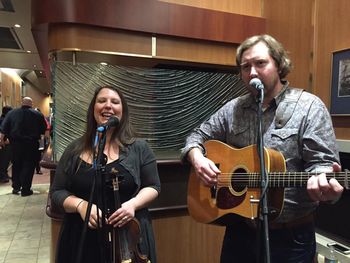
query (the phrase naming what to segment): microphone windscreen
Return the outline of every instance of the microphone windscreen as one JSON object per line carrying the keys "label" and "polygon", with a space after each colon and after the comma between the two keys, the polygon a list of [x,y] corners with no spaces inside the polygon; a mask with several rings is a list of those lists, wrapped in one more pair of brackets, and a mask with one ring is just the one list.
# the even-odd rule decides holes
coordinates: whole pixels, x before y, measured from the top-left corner
{"label": "microphone windscreen", "polygon": [[113,127],[117,127],[119,125],[119,121],[120,122],[118,117],[116,116],[111,116],[108,120],[106,124],[103,126]]}
{"label": "microphone windscreen", "polygon": [[249,84],[250,86],[256,88],[254,89],[260,90],[264,88],[264,87],[260,79],[256,78],[254,78],[250,80]]}

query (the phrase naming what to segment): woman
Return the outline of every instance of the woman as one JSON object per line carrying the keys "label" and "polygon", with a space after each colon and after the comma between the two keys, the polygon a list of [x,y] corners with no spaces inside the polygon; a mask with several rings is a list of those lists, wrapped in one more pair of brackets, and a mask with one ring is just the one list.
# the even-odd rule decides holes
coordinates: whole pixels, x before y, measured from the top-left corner
{"label": "woman", "polygon": [[[112,115],[120,120],[119,126],[109,128],[106,132],[106,141],[104,152],[107,161],[106,168],[106,186],[105,191],[107,207],[112,214],[107,216],[105,224],[117,228],[125,227],[128,222],[134,218],[139,220],[141,231],[141,240],[139,247],[141,254],[145,254],[152,263],[156,262],[154,238],[151,222],[147,207],[158,195],[160,191],[160,185],[155,156],[145,141],[135,138],[129,121],[129,113],[127,103],[121,92],[113,86],[103,86],[96,90],[88,109],[87,118],[87,127],[84,135],[67,147],[60,160],[57,167],[51,191],[53,202],[65,211],[65,218],[62,226],[57,249],[56,262],[76,262],[76,258],[85,217],[88,205],[89,195],[95,172],[92,166],[94,153],[94,142],[97,128],[107,122]],[[100,209],[102,204],[98,202],[99,196],[95,194],[88,223],[88,229],[84,241],[84,245],[81,262],[101,262],[101,254],[106,247],[102,246],[98,233],[98,210],[100,219],[102,214]],[[123,178],[119,185],[119,193],[121,200],[121,207],[116,210],[113,206],[113,192],[109,177],[115,171]]]}

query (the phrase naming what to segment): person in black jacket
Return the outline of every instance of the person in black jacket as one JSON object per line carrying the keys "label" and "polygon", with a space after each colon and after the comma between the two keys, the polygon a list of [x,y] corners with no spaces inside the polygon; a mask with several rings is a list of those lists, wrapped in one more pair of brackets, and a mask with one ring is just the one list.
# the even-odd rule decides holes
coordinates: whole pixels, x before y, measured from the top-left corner
{"label": "person in black jacket", "polygon": [[[11,145],[9,144],[9,140],[5,137],[4,139],[5,143],[4,147],[0,150],[0,183],[7,183],[9,182],[8,169],[11,158]],[[5,118],[6,114],[11,110],[12,110],[12,107],[8,106],[4,106],[2,109],[2,113],[0,117],[0,126],[1,128],[1,124]]]}
{"label": "person in black jacket", "polygon": [[7,114],[0,128],[0,145],[2,148],[5,144],[4,140],[5,136],[9,138],[13,153],[12,158],[12,194],[19,194],[20,191],[22,196],[28,196],[34,194],[31,189],[35,166],[37,160],[36,153],[39,146],[39,139],[41,135],[45,133],[46,127],[46,123],[43,115],[39,112],[32,109],[33,102],[30,97],[24,97],[22,100],[22,105],[20,108],[14,109]]}

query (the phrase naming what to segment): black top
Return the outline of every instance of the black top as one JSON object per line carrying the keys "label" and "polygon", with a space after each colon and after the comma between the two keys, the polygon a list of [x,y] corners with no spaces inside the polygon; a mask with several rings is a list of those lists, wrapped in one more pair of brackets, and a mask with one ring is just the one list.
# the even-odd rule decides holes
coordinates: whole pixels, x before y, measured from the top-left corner
{"label": "black top", "polygon": [[[137,140],[122,151],[121,150],[119,160],[113,162],[106,165],[106,187],[103,191],[106,195],[108,208],[110,208],[112,213],[114,210],[113,192],[110,186],[110,176],[112,169],[116,169],[123,179],[119,185],[121,202],[128,200],[137,194],[140,189],[144,187],[151,187],[160,192],[160,182],[157,169],[155,156],[145,141]],[[88,201],[93,177],[95,172],[91,165],[84,162],[75,154],[73,149],[81,141],[77,140],[68,146],[61,158],[58,164],[55,175],[54,181],[51,187],[52,201],[62,209],[64,200],[70,195],[74,195]],[[66,263],[75,262],[82,229],[83,225],[83,221],[78,213],[65,213],[64,221],[62,226],[57,249],[56,262],[61,263]],[[148,256],[152,263],[156,263],[156,259],[154,239],[150,216],[147,208],[135,211],[135,217],[139,220],[141,231],[141,235],[140,252]],[[96,263],[101,262],[99,249],[105,240],[100,240],[97,231],[88,228],[84,244],[81,262],[87,263],[92,262]],[[102,204],[97,199],[101,194],[94,195],[94,203]],[[101,186],[97,184],[96,188],[101,190]]]}
{"label": "black top", "polygon": [[[101,185],[97,184],[95,194],[93,198],[93,203],[98,205],[101,210],[112,213],[117,209],[116,204],[112,184],[113,173],[111,173],[111,169],[114,169],[118,171],[118,176],[120,181],[119,186],[119,191],[115,195],[120,197],[122,202],[131,199],[136,186],[131,175],[120,165],[118,161],[115,161],[106,165],[106,182],[105,186],[106,200],[106,204],[104,207],[98,193],[101,192]],[[58,245],[57,262],[75,262],[83,226],[83,221],[78,213],[67,214],[64,223]],[[77,173],[72,177],[71,188],[75,195],[85,200],[89,200],[89,195],[95,174],[95,170],[88,164],[82,161]],[[104,239],[100,230],[101,236],[98,235],[98,230],[88,229],[84,242],[84,248],[81,262],[101,262],[99,254],[103,253],[102,248],[108,257],[108,252],[107,248],[104,244]]]}
{"label": "black top", "polygon": [[40,135],[45,133],[47,126],[45,119],[43,114],[27,106],[23,106],[20,108],[14,109],[9,112],[6,116],[1,125],[0,131],[7,136],[10,140],[10,142],[19,141],[36,141],[40,139]]}

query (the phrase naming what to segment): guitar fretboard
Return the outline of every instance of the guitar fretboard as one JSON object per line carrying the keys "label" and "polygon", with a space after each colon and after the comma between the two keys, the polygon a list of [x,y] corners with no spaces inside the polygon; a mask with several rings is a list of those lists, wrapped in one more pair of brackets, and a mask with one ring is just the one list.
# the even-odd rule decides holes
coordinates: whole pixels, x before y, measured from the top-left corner
{"label": "guitar fretboard", "polygon": [[[320,174],[321,173],[307,172],[272,172],[268,174],[268,186],[277,188],[292,187],[305,187],[309,178],[314,175]],[[261,178],[260,173],[234,173],[234,175],[229,179],[233,185],[240,186],[246,186],[254,188],[260,186],[261,182]],[[326,173],[327,180],[334,178],[343,186],[347,189],[349,188],[348,175],[350,172],[346,171],[344,172],[340,172]],[[225,181],[225,175],[222,175],[220,181]]]}

